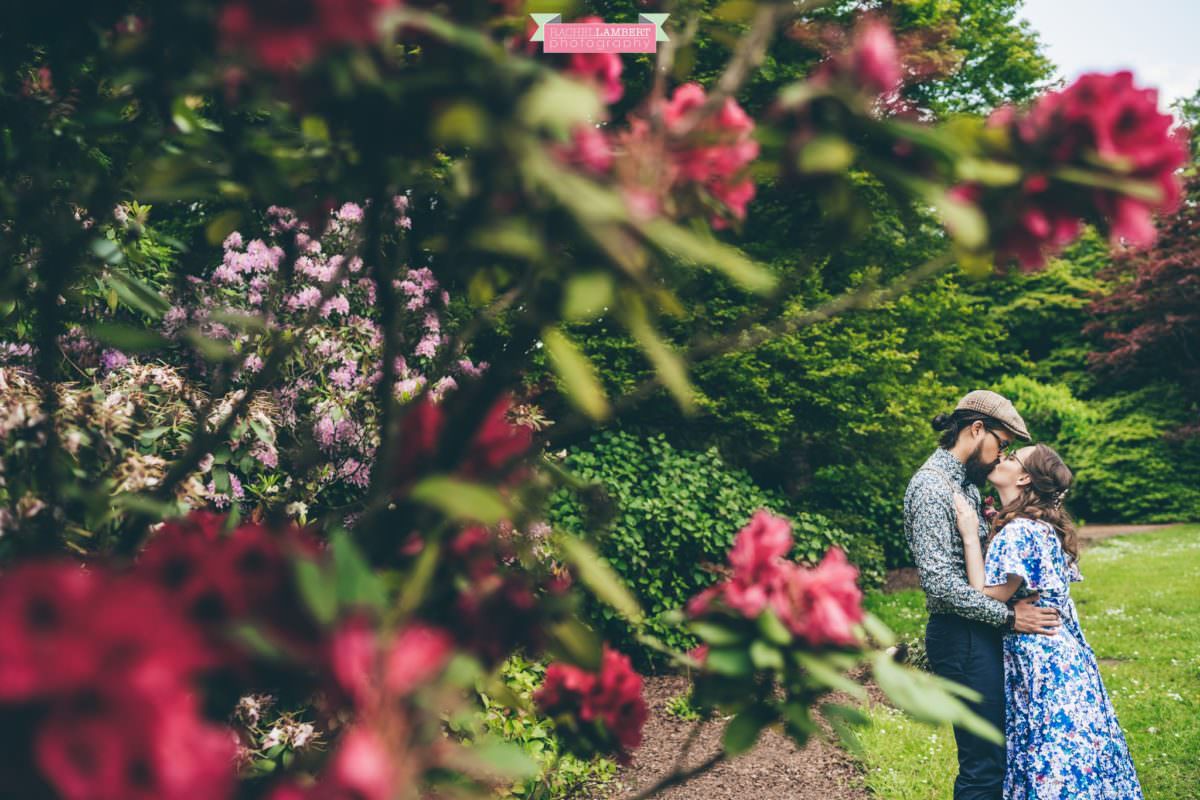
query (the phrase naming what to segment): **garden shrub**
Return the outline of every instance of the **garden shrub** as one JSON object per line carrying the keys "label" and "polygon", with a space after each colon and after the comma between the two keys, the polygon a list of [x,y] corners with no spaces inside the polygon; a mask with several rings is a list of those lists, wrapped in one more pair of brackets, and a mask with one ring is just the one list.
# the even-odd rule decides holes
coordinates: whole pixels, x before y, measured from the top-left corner
{"label": "garden shrub", "polygon": [[[792,520],[796,542],[792,558],[815,564],[832,545],[840,546],[860,569],[863,588],[879,586],[883,578],[883,554],[880,545],[869,536],[849,534],[823,515],[796,511],[780,493],[757,487],[747,472],[727,466],[714,447],[702,452],[675,449],[662,434],[643,437],[623,429],[594,434],[588,446],[569,453],[565,466],[583,480],[601,484],[612,505],[612,518],[599,540],[601,553],[635,592],[650,619],[647,629],[672,646],[688,647],[695,643],[688,634],[656,618],[664,612],[682,607],[688,599],[716,580],[706,565],[722,562],[736,535],[757,508],[765,507]],[[552,501],[549,520],[557,527],[576,534],[583,531],[591,515],[587,505],[576,495],[561,490]],[[639,649],[628,625],[607,606],[587,609],[590,619],[610,641],[619,642],[629,653]]]}
{"label": "garden shrub", "polygon": [[[481,691],[479,695],[483,707],[482,724],[484,730],[520,747],[540,768],[539,774],[498,790],[496,797],[536,797],[561,798],[587,796],[589,791],[604,786],[615,777],[617,765],[612,759],[601,757],[586,760],[565,752],[550,720],[539,714],[509,705]],[[522,653],[514,653],[502,665],[500,674],[506,689],[528,706],[532,706],[533,693],[543,682],[546,665],[540,661],[527,659]]]}
{"label": "garden shrub", "polygon": [[1008,377],[995,388],[1015,403],[1036,439],[1056,448],[1076,474],[1076,483],[1066,503],[1077,516],[1095,522],[1145,523],[1195,519],[1200,516],[1200,442],[1172,439],[1169,433],[1185,419],[1187,405],[1167,387],[1155,387],[1093,400],[1076,399],[1065,385],[1042,383],[1024,376]]}

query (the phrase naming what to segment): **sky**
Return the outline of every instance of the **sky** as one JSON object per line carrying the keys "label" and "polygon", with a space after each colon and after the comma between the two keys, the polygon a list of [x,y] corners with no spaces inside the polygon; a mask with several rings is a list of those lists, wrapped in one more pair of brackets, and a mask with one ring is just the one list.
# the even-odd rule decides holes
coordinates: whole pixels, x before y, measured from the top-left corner
{"label": "sky", "polygon": [[1137,85],[1158,88],[1162,110],[1174,99],[1192,95],[1200,85],[1200,0],[1025,0],[1023,15],[1040,35],[1049,58],[1058,66],[1061,76],[1069,81],[1083,72],[1132,69]]}

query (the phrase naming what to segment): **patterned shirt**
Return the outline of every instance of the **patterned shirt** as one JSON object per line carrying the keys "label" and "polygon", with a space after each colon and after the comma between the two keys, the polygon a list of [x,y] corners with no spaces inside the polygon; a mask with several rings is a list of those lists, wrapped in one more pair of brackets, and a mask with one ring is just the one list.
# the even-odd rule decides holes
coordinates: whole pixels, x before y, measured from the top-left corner
{"label": "patterned shirt", "polygon": [[919,572],[928,611],[932,613],[948,613],[1000,627],[1006,622],[1007,606],[971,587],[968,583],[961,536],[958,529],[953,493],[962,493],[974,503],[979,514],[981,545],[985,545],[987,532],[979,489],[966,479],[965,465],[948,450],[939,447],[912,477],[904,497],[904,518],[905,534]]}

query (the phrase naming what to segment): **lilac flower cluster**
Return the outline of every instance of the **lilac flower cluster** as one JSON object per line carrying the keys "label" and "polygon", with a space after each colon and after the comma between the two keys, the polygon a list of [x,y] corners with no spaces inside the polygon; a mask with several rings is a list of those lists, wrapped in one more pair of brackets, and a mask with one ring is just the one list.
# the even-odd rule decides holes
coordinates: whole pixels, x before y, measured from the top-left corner
{"label": "lilac flower cluster", "polygon": [[[263,368],[266,355],[262,331],[238,331],[212,319],[215,311],[255,315],[270,329],[295,331],[298,346],[284,363],[280,378],[261,401],[270,407],[255,424],[237,425],[227,461],[230,490],[222,493],[208,484],[209,498],[218,508],[272,494],[271,501],[303,500],[307,506],[350,502],[367,486],[379,440],[376,400],[382,369],[383,332],[380,325],[373,268],[359,256],[365,212],[362,205],[346,203],[332,211],[319,235],[289,209],[273,206],[267,210],[267,235],[257,239],[236,231],[224,239],[222,259],[210,274],[188,282],[162,320],[161,333],[174,339],[190,328],[229,343],[241,359],[234,381],[243,387]],[[457,387],[461,378],[478,376],[487,366],[462,357],[451,364],[451,374],[428,374],[449,341],[444,315],[451,299],[428,266],[404,268],[392,285],[400,312],[397,331],[401,349],[394,362],[396,399],[407,402],[427,386],[436,401]],[[408,196],[400,195],[391,203],[397,236],[411,227]],[[289,279],[284,276],[284,235],[295,235],[297,256]]]}

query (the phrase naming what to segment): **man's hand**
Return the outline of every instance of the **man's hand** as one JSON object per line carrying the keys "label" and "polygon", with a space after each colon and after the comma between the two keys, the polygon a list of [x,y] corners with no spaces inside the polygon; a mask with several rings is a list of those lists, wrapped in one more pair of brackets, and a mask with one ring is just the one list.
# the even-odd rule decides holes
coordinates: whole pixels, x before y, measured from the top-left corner
{"label": "man's hand", "polygon": [[1061,624],[1059,613],[1056,609],[1038,607],[1032,604],[1039,598],[1039,594],[1035,593],[1016,602],[1013,607],[1016,614],[1014,632],[1028,634],[1056,635]]}

